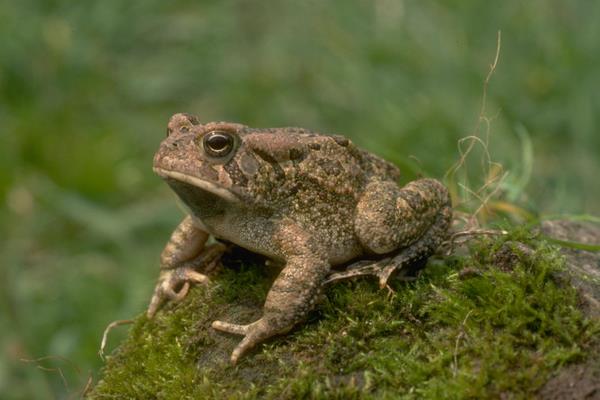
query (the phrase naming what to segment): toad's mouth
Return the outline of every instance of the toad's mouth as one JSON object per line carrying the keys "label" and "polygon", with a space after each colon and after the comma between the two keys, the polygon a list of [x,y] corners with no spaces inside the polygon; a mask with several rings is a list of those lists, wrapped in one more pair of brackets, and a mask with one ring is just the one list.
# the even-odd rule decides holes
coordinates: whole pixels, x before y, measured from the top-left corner
{"label": "toad's mouth", "polygon": [[233,202],[240,202],[240,199],[230,191],[213,182],[209,181],[177,171],[173,171],[160,168],[154,166],[153,171],[158,175],[164,179],[172,179],[195,187],[213,194],[225,200]]}

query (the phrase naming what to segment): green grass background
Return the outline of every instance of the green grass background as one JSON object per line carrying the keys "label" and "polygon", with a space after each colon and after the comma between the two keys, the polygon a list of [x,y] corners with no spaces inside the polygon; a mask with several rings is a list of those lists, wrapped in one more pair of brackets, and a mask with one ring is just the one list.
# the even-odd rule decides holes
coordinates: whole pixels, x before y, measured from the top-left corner
{"label": "green grass background", "polygon": [[[157,275],[159,252],[181,215],[173,196],[151,171],[152,154],[164,136],[166,122],[172,113],[185,111],[197,114],[202,121],[231,120],[258,127],[297,125],[324,132],[345,134],[361,145],[399,164],[407,180],[421,173],[439,177],[458,159],[457,140],[473,132],[481,108],[482,86],[495,53],[497,30],[503,31],[500,61],[488,88],[487,115],[492,118],[490,150],[509,172],[508,189],[528,185],[513,198],[535,213],[600,213],[600,136],[596,131],[600,117],[600,3],[584,1],[441,1],[427,2],[394,0],[302,1],[164,1],[124,2],[113,0],[90,2],[25,0],[0,3],[0,234],[0,307],[0,392],[3,398],[61,398],[84,386],[90,372],[95,374],[102,361],[96,355],[102,330],[111,320],[130,317],[144,310]],[[43,356],[62,356],[38,362],[23,362]],[[116,344],[124,333],[114,333],[108,346]],[[57,370],[44,371],[37,366],[62,369],[67,386]]]}

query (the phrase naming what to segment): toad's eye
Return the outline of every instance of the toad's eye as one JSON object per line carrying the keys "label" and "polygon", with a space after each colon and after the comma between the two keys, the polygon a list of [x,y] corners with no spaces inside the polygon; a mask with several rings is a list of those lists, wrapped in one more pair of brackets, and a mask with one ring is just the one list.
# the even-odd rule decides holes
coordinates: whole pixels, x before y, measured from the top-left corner
{"label": "toad's eye", "polygon": [[222,131],[212,131],[205,135],[203,139],[203,146],[206,152],[209,156],[216,157],[223,157],[228,155],[232,150],[234,146],[234,138],[232,134],[228,132]]}

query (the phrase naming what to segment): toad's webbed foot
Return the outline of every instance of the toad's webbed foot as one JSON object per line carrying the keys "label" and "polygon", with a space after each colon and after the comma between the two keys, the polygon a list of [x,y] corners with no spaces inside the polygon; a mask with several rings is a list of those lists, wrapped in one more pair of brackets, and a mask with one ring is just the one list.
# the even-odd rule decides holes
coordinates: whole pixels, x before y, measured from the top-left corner
{"label": "toad's webbed foot", "polygon": [[183,263],[179,266],[171,269],[163,269],[161,272],[147,311],[148,318],[152,318],[165,301],[173,301],[177,302],[183,299],[187,294],[191,284],[196,283],[207,284],[210,279],[203,273],[196,271],[201,268],[206,271],[212,270],[227,247],[219,242],[206,247],[195,259]]}

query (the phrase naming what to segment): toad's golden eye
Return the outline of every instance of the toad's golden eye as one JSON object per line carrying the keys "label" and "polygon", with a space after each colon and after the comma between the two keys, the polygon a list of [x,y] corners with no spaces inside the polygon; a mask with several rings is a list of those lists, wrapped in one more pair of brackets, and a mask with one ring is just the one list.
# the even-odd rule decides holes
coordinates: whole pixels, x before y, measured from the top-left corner
{"label": "toad's golden eye", "polygon": [[209,156],[216,157],[222,157],[226,156],[233,150],[234,144],[234,138],[232,134],[228,132],[224,131],[212,131],[205,135],[203,139],[203,146],[206,152]]}

